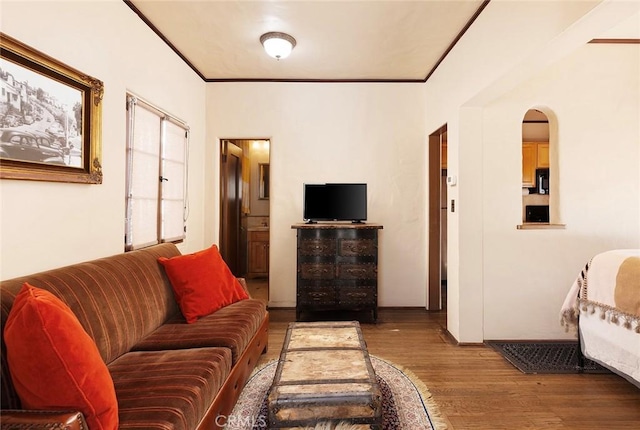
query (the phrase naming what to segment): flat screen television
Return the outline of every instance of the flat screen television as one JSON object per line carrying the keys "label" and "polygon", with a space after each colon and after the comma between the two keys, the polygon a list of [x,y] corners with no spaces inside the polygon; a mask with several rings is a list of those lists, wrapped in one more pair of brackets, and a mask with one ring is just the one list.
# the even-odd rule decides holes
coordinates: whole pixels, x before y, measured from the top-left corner
{"label": "flat screen television", "polygon": [[304,184],[304,209],[303,217],[306,222],[312,223],[318,221],[343,221],[362,222],[367,219],[367,184],[361,183],[329,183],[325,184]]}

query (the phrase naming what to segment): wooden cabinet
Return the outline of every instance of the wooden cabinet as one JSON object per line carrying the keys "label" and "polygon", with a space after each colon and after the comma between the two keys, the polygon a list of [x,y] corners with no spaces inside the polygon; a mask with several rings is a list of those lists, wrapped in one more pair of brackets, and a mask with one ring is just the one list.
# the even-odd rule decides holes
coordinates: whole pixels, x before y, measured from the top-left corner
{"label": "wooden cabinet", "polygon": [[248,237],[248,269],[247,278],[263,277],[267,277],[269,272],[269,231],[260,230],[258,231],[254,231],[250,230]]}
{"label": "wooden cabinet", "polygon": [[549,168],[549,143],[537,143],[537,168]]}
{"label": "wooden cabinet", "polygon": [[296,319],[300,320],[303,314],[331,310],[368,311],[372,313],[373,321],[377,320],[377,273],[378,251],[378,231],[383,226],[372,224],[335,224],[299,224],[292,226],[297,232],[297,286]]}
{"label": "wooden cabinet", "polygon": [[522,188],[529,188],[534,187],[536,182],[535,177],[535,173],[537,162],[537,143],[522,143]]}
{"label": "wooden cabinet", "polygon": [[524,142],[522,145],[522,188],[532,188],[536,186],[536,168],[549,168],[549,146],[548,142]]}

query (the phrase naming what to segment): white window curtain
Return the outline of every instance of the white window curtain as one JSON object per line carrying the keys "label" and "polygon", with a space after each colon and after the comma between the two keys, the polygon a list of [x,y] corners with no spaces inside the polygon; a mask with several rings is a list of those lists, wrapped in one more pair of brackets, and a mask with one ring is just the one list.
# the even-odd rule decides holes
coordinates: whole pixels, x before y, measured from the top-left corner
{"label": "white window curtain", "polygon": [[186,141],[187,133],[183,127],[165,119],[163,123],[164,129],[164,136],[162,150],[161,177],[161,196],[161,241],[175,241],[185,239],[184,222],[186,218],[186,180]]}
{"label": "white window curtain", "polygon": [[128,132],[127,157],[127,180],[125,232],[125,250],[137,249],[163,242],[176,242],[184,240],[187,214],[187,169],[188,127],[182,122],[170,116],[161,110],[130,94],[127,98]]}

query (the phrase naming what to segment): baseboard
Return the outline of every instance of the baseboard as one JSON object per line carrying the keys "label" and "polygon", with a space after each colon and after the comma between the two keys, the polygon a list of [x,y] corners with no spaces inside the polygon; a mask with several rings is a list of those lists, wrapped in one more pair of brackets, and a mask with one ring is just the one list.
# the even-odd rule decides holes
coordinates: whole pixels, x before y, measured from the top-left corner
{"label": "baseboard", "polygon": [[577,344],[577,340],[574,336],[574,338],[569,338],[547,339],[485,339],[484,342],[485,344],[494,342],[495,343],[554,343],[561,342],[565,343],[572,342],[576,342]]}

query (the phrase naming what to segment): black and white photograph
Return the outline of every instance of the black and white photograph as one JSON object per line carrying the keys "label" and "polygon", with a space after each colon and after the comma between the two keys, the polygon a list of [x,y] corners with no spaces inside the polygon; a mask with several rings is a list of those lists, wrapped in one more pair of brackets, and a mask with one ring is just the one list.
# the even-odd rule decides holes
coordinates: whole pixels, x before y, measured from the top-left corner
{"label": "black and white photograph", "polygon": [[0,178],[65,182],[102,183],[102,174],[100,162],[101,126],[101,104],[103,92],[103,83],[72,68],[3,34],[1,39],[0,62]]}
{"label": "black and white photograph", "polygon": [[0,63],[0,86],[1,90],[0,109],[0,158],[39,163],[63,165],[80,168],[82,164],[82,92],[32,71],[22,66],[1,58]]}

